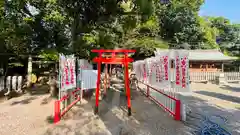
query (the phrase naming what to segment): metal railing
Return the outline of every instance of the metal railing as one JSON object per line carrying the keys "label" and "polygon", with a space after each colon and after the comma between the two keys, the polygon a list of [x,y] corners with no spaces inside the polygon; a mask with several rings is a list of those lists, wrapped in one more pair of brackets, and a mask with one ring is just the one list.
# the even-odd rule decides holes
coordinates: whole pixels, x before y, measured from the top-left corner
{"label": "metal railing", "polygon": [[169,94],[167,94],[167,92],[163,90],[160,90],[140,81],[137,81],[147,87],[145,88],[147,89],[141,89],[139,86],[139,90],[145,94],[146,96],[147,97],[153,101],[158,105],[161,107],[172,116],[173,116],[175,120],[181,120],[181,112],[180,107],[181,109],[181,104],[180,100],[173,96]]}

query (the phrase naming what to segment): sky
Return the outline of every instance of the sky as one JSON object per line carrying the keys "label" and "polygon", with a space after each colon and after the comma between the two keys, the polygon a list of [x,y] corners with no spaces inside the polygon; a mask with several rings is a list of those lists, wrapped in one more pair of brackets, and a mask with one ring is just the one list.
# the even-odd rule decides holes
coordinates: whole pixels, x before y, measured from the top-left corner
{"label": "sky", "polygon": [[229,19],[233,23],[240,23],[240,0],[205,0],[204,6],[203,4],[200,11],[199,10],[199,15],[204,16],[222,16]]}

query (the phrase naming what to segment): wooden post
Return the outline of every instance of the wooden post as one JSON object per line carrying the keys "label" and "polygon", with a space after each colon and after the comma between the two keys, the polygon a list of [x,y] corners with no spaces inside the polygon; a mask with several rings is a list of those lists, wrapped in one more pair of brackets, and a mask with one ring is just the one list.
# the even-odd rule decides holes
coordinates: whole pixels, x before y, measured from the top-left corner
{"label": "wooden post", "polygon": [[220,71],[224,72],[224,64],[223,62],[221,66],[223,66],[221,68],[223,69]]}
{"label": "wooden post", "polygon": [[146,96],[149,97],[150,93],[149,86],[147,84],[147,89]]}
{"label": "wooden post", "polygon": [[31,85],[31,81],[32,67],[32,58],[31,54],[28,58],[28,70],[27,79],[28,77],[27,82],[27,87],[30,87]]}
{"label": "wooden post", "polygon": [[112,64],[110,64],[109,75],[110,78],[112,75]]}
{"label": "wooden post", "polygon": [[106,97],[107,92],[108,80],[108,76],[107,74],[108,70],[107,72],[108,68],[108,66],[109,65],[105,64],[104,75],[104,97]]}

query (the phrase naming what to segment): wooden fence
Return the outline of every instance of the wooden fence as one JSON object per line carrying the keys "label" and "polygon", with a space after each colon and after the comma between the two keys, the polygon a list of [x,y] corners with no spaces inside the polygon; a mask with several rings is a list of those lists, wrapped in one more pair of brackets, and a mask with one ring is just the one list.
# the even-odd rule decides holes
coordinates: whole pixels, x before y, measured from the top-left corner
{"label": "wooden fence", "polygon": [[[219,76],[222,72],[190,72],[190,81],[193,82],[212,82],[216,81]],[[223,73],[225,78],[226,82],[240,82],[240,72],[225,72]]]}

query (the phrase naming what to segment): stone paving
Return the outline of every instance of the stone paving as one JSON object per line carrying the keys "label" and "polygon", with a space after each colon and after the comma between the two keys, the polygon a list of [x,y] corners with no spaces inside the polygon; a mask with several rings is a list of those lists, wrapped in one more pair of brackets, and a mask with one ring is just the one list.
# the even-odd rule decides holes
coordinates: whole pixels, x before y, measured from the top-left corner
{"label": "stone paving", "polygon": [[[205,84],[197,83],[195,84],[191,84],[192,95],[193,95],[191,99],[189,101],[189,108],[191,109],[191,113],[187,115],[195,118],[193,121],[190,117],[188,121],[187,121],[189,126],[193,128],[199,127],[201,124],[202,119],[204,119],[203,116],[207,116],[209,118],[219,116],[226,121],[220,120],[220,118],[214,119],[212,120],[228,131],[233,135],[240,135],[240,84],[231,84],[223,86],[219,86],[215,84]],[[199,116],[202,117],[199,121]]]}

